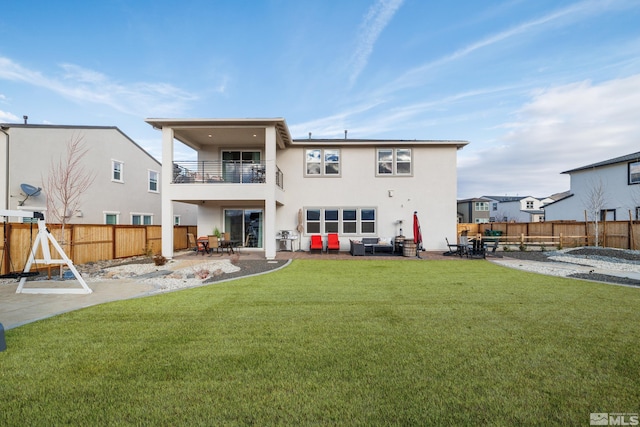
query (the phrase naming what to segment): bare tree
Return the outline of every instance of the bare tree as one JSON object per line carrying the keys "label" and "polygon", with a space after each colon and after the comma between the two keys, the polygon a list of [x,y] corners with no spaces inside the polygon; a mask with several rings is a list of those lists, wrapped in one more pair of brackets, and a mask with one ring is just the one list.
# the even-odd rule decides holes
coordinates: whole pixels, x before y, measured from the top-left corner
{"label": "bare tree", "polygon": [[606,194],[606,187],[600,178],[592,180],[582,200],[587,213],[587,218],[595,223],[595,246],[599,247],[599,221],[603,210],[605,209],[607,201]]}
{"label": "bare tree", "polygon": [[82,136],[73,135],[67,145],[65,154],[61,155],[57,161],[52,160],[49,174],[45,186],[47,197],[47,215],[52,222],[56,222],[62,225],[60,241],[64,241],[64,227],[79,208],[82,196],[95,181],[95,173],[87,169],[82,162],[88,151],[84,144]]}

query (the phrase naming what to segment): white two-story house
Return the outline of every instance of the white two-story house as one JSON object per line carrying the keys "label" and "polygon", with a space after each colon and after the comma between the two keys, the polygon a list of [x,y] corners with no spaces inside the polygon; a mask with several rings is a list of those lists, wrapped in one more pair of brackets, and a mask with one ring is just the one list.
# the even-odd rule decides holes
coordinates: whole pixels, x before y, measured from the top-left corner
{"label": "white two-story house", "polygon": [[589,221],[600,220],[629,220],[631,216],[635,220],[640,220],[640,151],[630,154],[606,160],[569,170],[561,173],[570,175],[570,195],[552,203],[545,205],[546,216],[548,220],[567,220],[584,221],[586,216]]}
{"label": "white two-story house", "polygon": [[[172,201],[187,202],[198,206],[198,235],[211,235],[215,227],[251,250],[263,251],[267,259],[275,258],[282,230],[291,231],[295,238],[291,250],[308,250],[311,235],[338,232],[342,251],[349,249],[349,240],[364,237],[392,238],[399,235],[412,237],[412,214],[417,210],[421,225],[424,248],[428,250],[446,249],[445,237],[455,241],[456,231],[457,150],[466,145],[464,141],[329,139],[293,139],[285,120],[281,118],[267,119],[146,119],[147,123],[162,131],[163,161],[162,174],[163,255],[173,257],[173,236],[170,228],[163,225],[172,218]],[[176,140],[197,151],[197,160],[185,161],[174,157]]]}
{"label": "white two-story house", "polygon": [[545,220],[543,206],[548,199],[541,199],[530,196],[483,196],[483,198],[489,200],[489,210],[490,222],[539,222]]}

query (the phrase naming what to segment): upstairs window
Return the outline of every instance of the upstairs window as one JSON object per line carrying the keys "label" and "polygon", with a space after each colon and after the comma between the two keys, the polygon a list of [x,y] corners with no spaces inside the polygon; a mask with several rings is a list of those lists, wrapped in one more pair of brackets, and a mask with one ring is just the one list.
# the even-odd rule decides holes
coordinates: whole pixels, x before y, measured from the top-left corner
{"label": "upstairs window", "polygon": [[629,185],[634,184],[640,184],[640,161],[636,161],[638,162],[630,162],[628,165],[628,181]]}
{"label": "upstairs window", "polygon": [[148,179],[149,177],[148,186],[148,191],[153,192],[158,192],[158,180],[159,174],[157,171],[149,170],[148,173]]}
{"label": "upstairs window", "polygon": [[377,149],[377,175],[386,176],[410,176],[412,173],[412,150],[407,148],[399,148],[395,149]]}
{"label": "upstairs window", "polygon": [[112,181],[117,182],[124,182],[123,175],[123,173],[124,163],[120,161],[114,160],[112,160]]}
{"label": "upstairs window", "polygon": [[526,209],[534,209],[534,202],[532,201],[526,201]]}
{"label": "upstairs window", "polygon": [[340,176],[340,149],[317,149],[307,149],[305,153],[305,176]]}
{"label": "upstairs window", "polygon": [[475,202],[475,211],[489,211],[489,203],[487,202]]}

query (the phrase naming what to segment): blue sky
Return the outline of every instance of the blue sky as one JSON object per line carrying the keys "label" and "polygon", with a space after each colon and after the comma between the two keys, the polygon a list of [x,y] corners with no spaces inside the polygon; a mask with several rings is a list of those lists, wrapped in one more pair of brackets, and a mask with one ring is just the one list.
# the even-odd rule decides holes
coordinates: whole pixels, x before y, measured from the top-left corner
{"label": "blue sky", "polygon": [[431,139],[467,140],[471,143],[458,153],[458,198],[486,195],[530,195],[541,197],[569,189],[569,178],[562,171],[640,150],[640,0],[521,0],[487,1],[366,0],[180,1],[156,0],[50,1],[4,2],[0,16],[0,122],[22,123],[25,114],[31,124],[90,125],[116,126],[160,160],[160,134],[143,121],[149,117],[285,117],[294,138],[319,137],[343,137],[346,128],[352,138]]}

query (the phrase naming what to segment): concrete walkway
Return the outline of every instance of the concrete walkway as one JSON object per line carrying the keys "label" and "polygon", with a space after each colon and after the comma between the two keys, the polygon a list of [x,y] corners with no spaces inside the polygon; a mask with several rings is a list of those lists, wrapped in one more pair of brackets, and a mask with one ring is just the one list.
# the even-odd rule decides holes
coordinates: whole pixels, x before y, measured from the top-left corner
{"label": "concrete walkway", "polygon": [[[93,292],[89,294],[35,294],[15,293],[19,283],[0,285],[0,321],[5,329],[11,329],[33,321],[39,320],[67,312],[91,306],[113,301],[149,295],[154,291],[154,286],[130,280],[107,280],[107,281],[87,283]],[[48,281],[38,281],[37,287],[75,287],[82,288],[76,280],[65,280],[64,282]],[[29,287],[30,283],[26,282],[25,288]]]}

